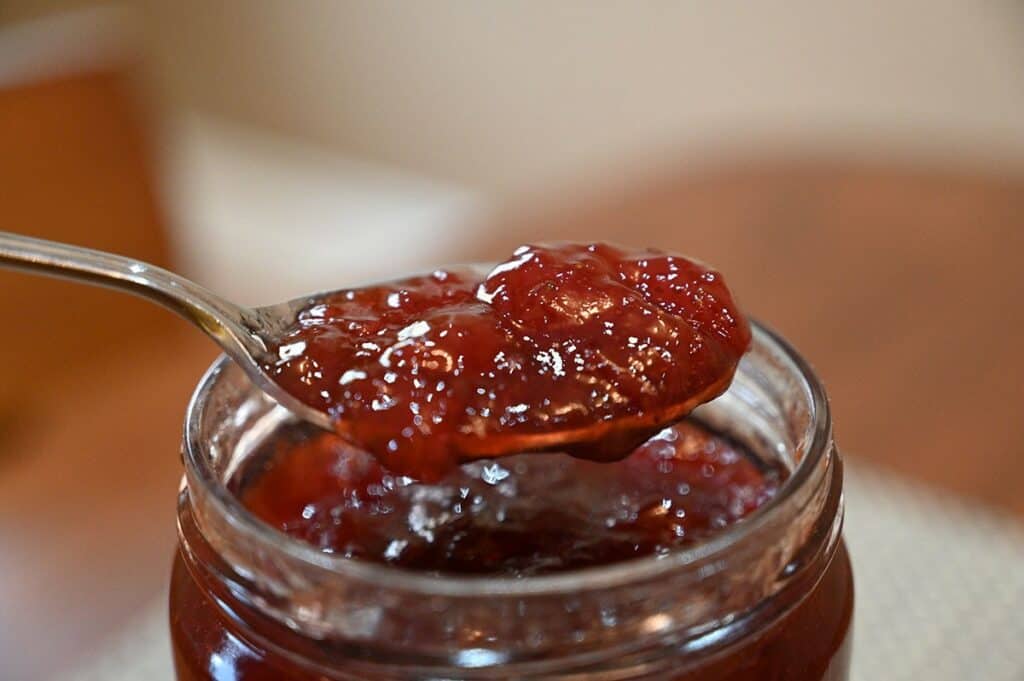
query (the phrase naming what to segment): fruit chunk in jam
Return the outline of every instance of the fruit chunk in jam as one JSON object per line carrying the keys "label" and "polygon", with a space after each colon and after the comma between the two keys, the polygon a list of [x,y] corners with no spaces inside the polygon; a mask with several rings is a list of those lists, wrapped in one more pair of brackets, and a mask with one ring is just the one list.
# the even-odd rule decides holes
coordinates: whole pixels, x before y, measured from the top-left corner
{"label": "fruit chunk in jam", "polygon": [[375,459],[336,436],[305,427],[293,427],[256,456],[235,482],[236,492],[253,513],[276,528],[326,552],[431,572],[527,575],[596,566],[663,552],[700,540],[745,517],[773,496],[782,476],[780,470],[764,467],[737,445],[690,421],[663,430],[624,460],[603,464],[557,454],[528,454],[469,464],[451,471],[437,484],[422,484],[386,471]]}
{"label": "fruit chunk in jam", "polygon": [[310,406],[327,411],[344,437],[375,456],[392,472],[435,481],[460,462],[514,452],[555,449],[589,459],[621,459],[664,426],[724,391],[750,341],[750,330],[718,273],[686,258],[651,250],[628,251],[602,244],[551,246],[524,246],[484,277],[470,269],[452,269],[371,287],[339,292],[301,311],[294,327],[276,350],[278,360],[267,368],[284,388]]}

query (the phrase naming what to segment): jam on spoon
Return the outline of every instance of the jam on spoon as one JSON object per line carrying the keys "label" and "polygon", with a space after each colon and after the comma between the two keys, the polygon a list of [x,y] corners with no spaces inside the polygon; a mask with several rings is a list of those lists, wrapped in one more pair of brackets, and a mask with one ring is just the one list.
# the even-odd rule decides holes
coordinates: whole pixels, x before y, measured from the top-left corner
{"label": "jam on spoon", "polygon": [[329,414],[341,436],[371,453],[392,473],[436,481],[461,462],[531,451],[561,451],[592,460],[620,460],[653,435],[728,388],[738,362],[750,343],[750,330],[719,273],[693,260],[656,250],[627,250],[606,244],[563,244],[521,247],[484,275],[471,268],[450,269],[374,286],[331,293],[299,311],[295,322],[275,348],[277,359],[263,367],[279,385],[304,404]]}
{"label": "jam on spoon", "polygon": [[177,274],[121,256],[0,231],[0,266],[65,278],[131,292],[175,311],[211,336],[263,391],[305,421],[336,431],[371,452],[396,472],[434,480],[459,462],[528,451],[560,450],[591,459],[616,459],[727,387],[738,361],[750,342],[750,332],[718,273],[688,259],[654,250],[628,251],[601,244],[522,247],[485,277],[470,269],[444,271],[368,288],[319,294],[259,308],[237,306]]}

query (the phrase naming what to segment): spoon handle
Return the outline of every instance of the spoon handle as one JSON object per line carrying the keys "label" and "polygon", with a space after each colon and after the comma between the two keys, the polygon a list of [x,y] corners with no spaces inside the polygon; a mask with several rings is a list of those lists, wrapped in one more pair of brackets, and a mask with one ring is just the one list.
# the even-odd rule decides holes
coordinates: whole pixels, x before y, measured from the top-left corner
{"label": "spoon handle", "polygon": [[171,310],[198,326],[222,346],[234,358],[239,359],[239,352],[258,358],[266,356],[266,346],[258,334],[258,316],[254,311],[232,304],[192,281],[159,267],[137,260],[96,250],[0,231],[0,267],[73,280],[128,292],[155,302]]}

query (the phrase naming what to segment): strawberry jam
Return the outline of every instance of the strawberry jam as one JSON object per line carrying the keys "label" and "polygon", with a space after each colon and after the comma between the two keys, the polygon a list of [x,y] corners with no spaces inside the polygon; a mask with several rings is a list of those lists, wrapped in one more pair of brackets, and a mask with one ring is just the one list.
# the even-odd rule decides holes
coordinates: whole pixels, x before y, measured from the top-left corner
{"label": "strawberry jam", "polygon": [[430,572],[529,575],[603,565],[645,555],[660,554],[707,537],[752,512],[774,495],[783,471],[765,467],[738,446],[694,423],[682,422],[659,433],[625,459],[612,463],[600,463],[554,454],[526,454],[468,464],[449,472],[441,481],[427,485],[390,473],[371,457],[334,435],[296,426],[259,455],[236,482],[237,493],[253,513],[276,528],[330,553]]}
{"label": "strawberry jam", "polygon": [[[224,357],[204,379],[189,409],[183,450],[188,484],[179,498],[179,548],[170,583],[170,625],[178,681],[417,681],[431,679],[619,679],[626,681],[848,681],[853,579],[842,537],[842,464],[832,442],[828,408],[820,382],[787,344],[761,327],[753,335],[718,273],[694,261],[653,250],[629,251],[599,244],[522,247],[486,273],[466,267],[338,293],[309,302],[266,367],[287,391],[333,418],[337,434],[292,421]],[[689,411],[726,391],[738,371],[736,389],[690,417]]]}
{"label": "strawberry jam", "polygon": [[824,393],[798,356],[764,330],[758,330],[733,391],[695,416],[662,430],[620,462],[593,462],[556,453],[526,454],[464,464],[431,484],[390,471],[346,439],[291,422],[230,361],[222,358],[201,385],[189,410],[183,452],[187,482],[177,506],[180,545],[170,581],[170,632],[178,681],[387,681],[515,679],[543,681],[608,678],[636,681],[848,681],[853,588],[849,559],[842,541],[842,465],[831,440]]}
{"label": "strawberry jam", "polygon": [[[438,576],[457,588],[468,577],[529,579],[550,574],[575,575],[584,583],[590,568],[635,563],[632,559],[663,555],[700,542],[744,520],[779,493],[788,476],[783,466],[758,458],[741,445],[688,419],[664,430],[623,460],[603,464],[554,453],[525,454],[466,464],[431,484],[390,473],[372,457],[339,437],[304,425],[281,426],[251,453],[226,484],[244,506],[268,525],[325,553],[377,564],[386,572],[393,566]],[[395,637],[395,653],[370,653],[370,668],[359,649],[301,635],[267,615],[236,588],[250,578],[229,570],[200,535],[187,509],[181,517],[183,548],[175,562],[171,586],[171,627],[176,675],[179,681],[318,681],[517,678],[546,679],[589,678],[590,666],[567,674],[504,675],[500,663],[475,676],[476,669],[424,669],[400,656],[420,632],[435,631],[440,618],[458,622],[456,613],[470,605],[438,597],[427,613],[420,607],[409,615],[407,639]],[[680,647],[668,641],[656,662],[678,659],[651,672],[622,673],[615,655],[601,663],[629,681],[848,681],[853,583],[845,547],[840,542],[833,551],[811,551],[788,589],[764,604],[767,615],[751,624],[743,618],[710,631],[715,645],[726,642],[719,654],[704,654],[698,645]],[[704,596],[684,590],[648,602],[650,622],[660,622],[677,602],[699,604]],[[452,628],[451,637],[491,649],[518,646],[523,639],[473,638],[471,622]],[[377,626],[377,595],[371,595],[354,629],[338,625],[346,634]],[[615,631],[614,610],[602,610],[588,625]],[[524,602],[519,624],[526,638],[538,615]],[[281,556],[273,552],[257,559],[274,576]],[[571,588],[566,607],[554,617],[573,618]],[[620,596],[609,590],[606,601],[614,606]],[[385,598],[403,599],[402,592],[384,592]],[[319,600],[303,606],[319,613]],[[340,606],[332,601],[322,612],[330,613]],[[572,655],[572,645],[553,654]],[[301,581],[293,598],[304,598]],[[764,544],[765,555],[780,549]]]}
{"label": "strawberry jam", "polygon": [[341,291],[314,302],[298,314],[295,326],[276,349],[277,361],[266,368],[285,389],[310,406],[328,412],[341,435],[373,455],[393,473],[437,481],[463,461],[525,451],[558,450],[588,459],[613,460],[626,456],[649,437],[727,389],[738,362],[750,343],[750,328],[736,308],[720,274],[692,260],[654,250],[629,251],[602,244],[563,244],[551,246],[524,246],[485,275],[470,269],[451,269],[371,287]]}

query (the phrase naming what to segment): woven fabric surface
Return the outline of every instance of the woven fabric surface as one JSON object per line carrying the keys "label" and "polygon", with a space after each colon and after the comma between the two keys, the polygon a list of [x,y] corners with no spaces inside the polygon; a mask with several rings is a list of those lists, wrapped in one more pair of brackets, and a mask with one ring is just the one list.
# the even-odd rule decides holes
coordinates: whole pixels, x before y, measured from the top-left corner
{"label": "woven fabric surface", "polygon": [[[886,477],[855,462],[847,468],[847,510],[845,534],[853,560],[857,593],[852,681],[1024,681],[1024,539],[1024,526],[935,491]],[[60,681],[173,681],[164,599],[147,608],[72,674],[60,677]]]}

